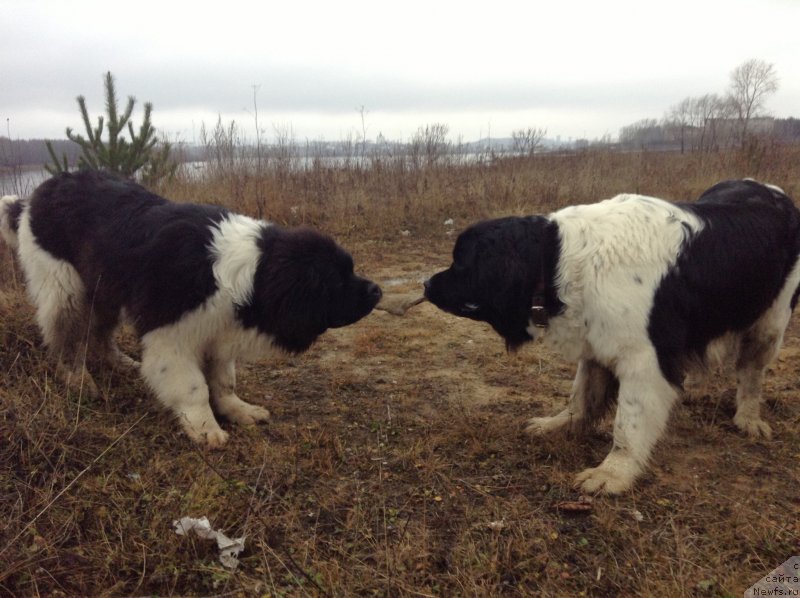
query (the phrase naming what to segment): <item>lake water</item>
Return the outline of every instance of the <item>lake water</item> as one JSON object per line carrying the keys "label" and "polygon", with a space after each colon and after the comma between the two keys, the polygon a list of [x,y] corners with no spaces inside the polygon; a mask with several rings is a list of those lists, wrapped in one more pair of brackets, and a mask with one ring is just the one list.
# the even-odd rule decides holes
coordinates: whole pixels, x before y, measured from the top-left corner
{"label": "lake water", "polygon": [[[37,186],[51,176],[44,168],[27,166],[12,170],[0,169],[0,195],[18,195],[22,197],[29,197]],[[325,167],[344,167],[362,165],[368,167],[372,165],[370,157],[366,159],[355,156],[346,157],[338,156],[326,156],[315,158],[313,156],[293,155],[285,167],[294,170],[306,170],[312,167],[316,159]],[[204,176],[210,163],[202,161],[181,163],[179,171],[182,175],[191,178]],[[454,163],[473,163],[487,158],[486,154],[450,154],[442,157]],[[411,160],[411,156],[388,157],[387,160]],[[265,166],[271,162],[265,158]]]}
{"label": "lake water", "polygon": [[15,172],[0,171],[0,195],[18,195],[22,197],[26,197],[30,195],[37,186],[51,176],[44,168],[25,168]]}

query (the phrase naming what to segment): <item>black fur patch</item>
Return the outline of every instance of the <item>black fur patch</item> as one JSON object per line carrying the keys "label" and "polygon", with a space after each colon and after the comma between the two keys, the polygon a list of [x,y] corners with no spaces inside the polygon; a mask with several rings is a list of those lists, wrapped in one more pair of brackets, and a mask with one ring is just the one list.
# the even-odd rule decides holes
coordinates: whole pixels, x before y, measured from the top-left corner
{"label": "black fur patch", "polygon": [[514,350],[532,338],[527,331],[530,317],[531,302],[538,286],[544,288],[544,307],[549,317],[557,315],[565,308],[556,295],[555,279],[560,251],[560,239],[557,226],[543,216],[510,217],[480,222],[460,233],[453,251],[453,263],[448,269],[433,276],[426,284],[425,296],[439,308],[459,316],[489,323],[505,340],[508,350]]}
{"label": "black fur patch", "polygon": [[[682,382],[684,357],[701,358],[709,343],[727,332],[742,331],[753,324],[775,300],[800,254],[800,212],[788,197],[768,187],[752,181],[727,181],[711,187],[694,203],[680,204],[680,208],[693,212],[704,224],[704,229],[686,243],[675,264],[658,287],[650,315],[648,333],[657,352],[661,369],[667,379],[676,386]],[[798,298],[796,290],[792,307]]]}
{"label": "black fur patch", "polygon": [[263,255],[256,271],[252,303],[237,308],[237,314],[245,327],[256,327],[259,331],[273,335],[277,345],[290,352],[300,352],[306,350],[314,340],[328,328],[341,327],[357,321],[369,313],[381,298],[381,292],[377,285],[354,274],[352,257],[328,237],[308,229],[287,229],[272,225],[265,229],[259,244]]}
{"label": "black fur patch", "polygon": [[6,212],[9,218],[9,224],[10,228],[14,233],[18,233],[19,224],[23,208],[23,200],[19,199],[8,205]]}
{"label": "black fur patch", "polygon": [[140,334],[175,321],[185,313],[199,306],[217,290],[212,271],[213,260],[207,249],[212,237],[211,225],[221,220],[229,211],[215,206],[173,203],[148,191],[137,184],[98,171],[85,171],[72,174],[62,174],[49,179],[37,189],[30,202],[31,229],[39,245],[53,256],[71,263],[79,273],[97,313],[117,320],[121,306],[126,308]]}

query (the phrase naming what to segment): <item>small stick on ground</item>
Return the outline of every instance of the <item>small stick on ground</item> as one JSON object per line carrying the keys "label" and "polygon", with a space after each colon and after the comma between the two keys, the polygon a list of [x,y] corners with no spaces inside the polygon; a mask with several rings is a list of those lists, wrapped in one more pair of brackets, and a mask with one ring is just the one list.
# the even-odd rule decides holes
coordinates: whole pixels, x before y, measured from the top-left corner
{"label": "small stick on ground", "polygon": [[405,315],[406,311],[412,307],[418,305],[426,300],[424,296],[415,294],[413,295],[396,295],[384,296],[375,309],[381,310],[393,315],[400,316]]}

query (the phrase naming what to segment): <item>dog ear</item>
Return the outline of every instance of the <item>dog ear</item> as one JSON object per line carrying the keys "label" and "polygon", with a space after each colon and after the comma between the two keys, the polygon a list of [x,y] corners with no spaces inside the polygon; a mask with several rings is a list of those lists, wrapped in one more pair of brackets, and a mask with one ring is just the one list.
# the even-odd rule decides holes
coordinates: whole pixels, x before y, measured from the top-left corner
{"label": "dog ear", "polygon": [[532,339],[528,331],[532,301],[536,292],[546,293],[545,289],[552,289],[553,248],[551,236],[548,231],[549,221],[540,215],[522,218],[514,217],[499,219],[486,231],[484,242],[489,244],[479,253],[489,256],[489,260],[481,260],[487,287],[492,286],[489,292],[492,315],[488,323],[505,339],[508,351],[513,351]]}
{"label": "dog ear", "polygon": [[262,256],[255,275],[253,295],[249,304],[238,308],[238,314],[246,328],[254,326],[275,338],[275,343],[283,349],[295,353],[304,352],[327,328],[328,293],[324,268],[330,266],[324,256],[329,253],[332,241],[310,230],[288,230],[274,225],[266,228],[261,240]]}

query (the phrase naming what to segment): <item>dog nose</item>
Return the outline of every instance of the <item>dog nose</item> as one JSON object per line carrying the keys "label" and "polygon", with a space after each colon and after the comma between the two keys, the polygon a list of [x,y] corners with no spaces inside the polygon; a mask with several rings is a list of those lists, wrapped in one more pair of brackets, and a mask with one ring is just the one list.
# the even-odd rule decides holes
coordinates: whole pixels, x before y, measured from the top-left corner
{"label": "dog nose", "polygon": [[382,291],[380,287],[374,283],[370,283],[367,290],[368,295],[375,300],[378,301],[382,298]]}

